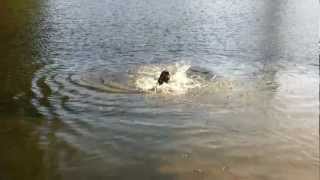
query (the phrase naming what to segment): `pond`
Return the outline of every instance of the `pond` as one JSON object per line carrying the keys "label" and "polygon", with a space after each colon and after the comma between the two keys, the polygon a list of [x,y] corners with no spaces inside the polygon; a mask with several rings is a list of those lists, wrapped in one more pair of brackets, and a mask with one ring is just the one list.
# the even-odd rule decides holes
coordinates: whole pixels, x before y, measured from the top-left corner
{"label": "pond", "polygon": [[[126,1],[104,0],[28,0],[24,2],[6,0],[0,3],[0,15],[4,17],[0,24],[0,80],[1,84],[0,95],[0,179],[131,179],[226,179],[315,180],[319,178],[319,60],[318,2],[293,0],[254,1],[214,0],[186,0],[168,1],[130,0]],[[171,73],[170,83],[162,85],[155,91],[158,76],[165,69]]]}

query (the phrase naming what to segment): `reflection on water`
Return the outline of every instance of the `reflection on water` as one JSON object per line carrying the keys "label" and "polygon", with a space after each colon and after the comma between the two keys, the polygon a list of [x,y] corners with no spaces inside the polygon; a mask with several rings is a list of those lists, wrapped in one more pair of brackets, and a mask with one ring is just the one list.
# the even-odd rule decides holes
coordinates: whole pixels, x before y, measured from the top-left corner
{"label": "reflection on water", "polygon": [[[16,1],[1,1],[0,14],[5,20],[0,22],[1,53],[0,124],[0,179],[196,179],[318,179],[319,175],[319,93],[319,65],[317,40],[317,2],[292,0],[259,1],[247,0],[240,2],[231,1],[185,0],[172,1],[166,0],[157,1],[137,0],[121,1],[77,0],[29,0],[24,3]],[[155,93],[151,91],[159,74],[164,68],[172,72],[173,80],[168,84],[166,93]]]}
{"label": "reflection on water", "polygon": [[[33,23],[34,18],[31,12],[27,10],[38,4],[30,0],[27,3],[23,3],[16,1],[2,1],[0,4],[0,14],[1,18],[0,27],[0,62],[1,60],[0,73],[1,86],[0,91],[0,112],[8,113],[12,111],[16,113],[15,107],[20,107],[18,111],[24,111],[22,110],[27,107],[28,111],[32,110],[26,106],[28,97],[31,93],[30,83],[32,76],[36,69],[36,65],[34,63],[33,58],[36,52],[32,46],[34,42],[33,39],[35,31],[34,32],[34,27],[28,24]],[[25,36],[25,31],[32,33]],[[14,101],[19,98],[25,101]]]}

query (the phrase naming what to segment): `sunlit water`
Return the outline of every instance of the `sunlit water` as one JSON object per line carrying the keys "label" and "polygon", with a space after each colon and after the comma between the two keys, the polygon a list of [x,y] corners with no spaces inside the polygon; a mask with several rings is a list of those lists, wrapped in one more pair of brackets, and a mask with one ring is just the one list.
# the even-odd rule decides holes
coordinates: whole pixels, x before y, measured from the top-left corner
{"label": "sunlit water", "polygon": [[[306,179],[314,180],[319,178],[319,65],[317,40],[318,36],[318,2],[294,0],[256,1],[252,0],[238,1],[179,0],[175,1],[163,0],[159,1],[137,0],[122,1],[78,0],[49,0],[43,2],[43,11],[39,31],[42,46],[40,58],[44,65],[33,75],[32,84],[33,97],[31,103],[44,117],[48,123],[41,128],[41,144],[47,148],[50,157],[55,156],[58,177],[62,179],[231,179],[256,179],[295,180]],[[162,70],[168,70],[171,74],[171,82],[155,89],[157,80]]]}

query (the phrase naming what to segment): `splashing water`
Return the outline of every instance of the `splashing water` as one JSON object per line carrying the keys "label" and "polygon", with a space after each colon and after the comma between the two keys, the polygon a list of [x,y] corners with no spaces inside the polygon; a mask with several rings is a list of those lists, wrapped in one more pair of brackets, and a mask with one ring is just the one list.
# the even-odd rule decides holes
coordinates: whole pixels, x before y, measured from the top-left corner
{"label": "splashing water", "polygon": [[[225,94],[231,90],[234,86],[234,82],[220,76],[218,77],[210,71],[199,67],[195,67],[183,62],[172,64],[152,64],[135,67],[126,72],[111,72],[107,69],[96,69],[86,72],[82,72],[78,74],[71,75],[69,79],[74,83],[83,87],[111,93],[123,93],[127,94],[144,93],[152,94],[156,93],[160,95],[163,94],[169,95],[195,94],[199,95],[202,94],[215,94],[221,92]],[[170,72],[170,78],[169,83],[165,83],[160,86],[157,82],[160,75],[163,70],[166,70]]]}
{"label": "splashing water", "polygon": [[[204,79],[199,76],[195,77],[189,77],[187,72],[190,70],[191,65],[183,63],[174,63],[176,64],[162,65],[148,65],[138,68],[135,83],[136,87],[144,92],[154,92],[168,94],[185,94],[190,90],[196,88],[200,88],[206,86]],[[170,73],[170,79],[169,83],[165,83],[160,86],[157,86],[157,81],[160,75],[163,70],[168,70]]]}

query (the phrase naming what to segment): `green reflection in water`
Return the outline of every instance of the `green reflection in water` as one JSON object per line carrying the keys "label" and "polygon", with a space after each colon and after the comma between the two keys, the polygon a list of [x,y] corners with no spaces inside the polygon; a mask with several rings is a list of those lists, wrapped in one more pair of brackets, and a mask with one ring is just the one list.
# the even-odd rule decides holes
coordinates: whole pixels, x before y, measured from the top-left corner
{"label": "green reflection in water", "polygon": [[0,7],[0,67],[0,162],[0,179],[9,180],[14,180],[31,179],[35,180],[54,179],[60,179],[57,170],[57,157],[56,152],[48,151],[49,147],[55,144],[54,138],[46,142],[42,139],[48,139],[50,133],[42,133],[45,126],[45,122],[32,106],[30,102],[32,96],[31,87],[31,82],[33,74],[40,66],[39,59],[40,50],[37,46],[39,43],[38,32],[38,27],[41,11],[40,9],[41,1],[37,0],[0,0]]}
{"label": "green reflection in water", "polygon": [[8,118],[1,120],[1,124],[0,139],[1,143],[0,148],[0,179],[10,179],[14,180],[23,179],[36,179],[34,180],[47,179],[51,173],[53,173],[52,169],[54,168],[53,162],[48,163],[47,159],[46,151],[40,148],[40,142],[41,136],[35,124],[25,121],[28,119]]}
{"label": "green reflection in water", "polygon": [[29,102],[31,95],[31,79],[34,72],[39,67],[39,63],[37,62],[39,51],[36,46],[38,39],[36,36],[39,33],[36,33],[38,27],[37,25],[40,13],[39,6],[39,1],[33,0],[20,1],[18,0],[2,0],[0,3],[0,15],[1,19],[0,24],[0,59],[1,63],[0,70],[0,80],[1,84],[0,93],[0,113],[11,114],[16,114],[35,113],[35,112]]}

